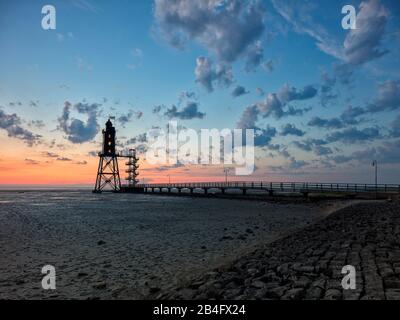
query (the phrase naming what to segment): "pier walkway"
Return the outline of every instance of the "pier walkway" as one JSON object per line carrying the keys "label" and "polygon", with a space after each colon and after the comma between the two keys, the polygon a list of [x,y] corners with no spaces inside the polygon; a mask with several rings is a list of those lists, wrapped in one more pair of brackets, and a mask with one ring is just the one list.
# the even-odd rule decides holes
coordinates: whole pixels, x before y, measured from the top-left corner
{"label": "pier walkway", "polygon": [[[271,196],[284,193],[295,193],[307,196],[312,193],[317,193],[344,194],[349,196],[361,194],[377,194],[381,195],[400,194],[400,185],[394,184],[366,184],[344,183],[318,183],[296,182],[208,182],[198,183],[175,183],[153,184],[140,184],[135,187],[146,193],[187,193],[191,194],[196,193],[211,194],[219,193],[224,194],[230,191],[238,191],[244,195],[251,191],[264,192]],[[128,188],[123,186],[122,190],[126,189]]]}

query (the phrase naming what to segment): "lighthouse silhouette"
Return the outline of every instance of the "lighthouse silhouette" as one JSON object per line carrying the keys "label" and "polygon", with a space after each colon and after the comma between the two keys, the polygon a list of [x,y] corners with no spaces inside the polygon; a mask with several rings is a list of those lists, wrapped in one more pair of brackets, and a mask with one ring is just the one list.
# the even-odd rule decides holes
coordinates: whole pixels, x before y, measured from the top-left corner
{"label": "lighthouse silhouette", "polygon": [[103,137],[103,141],[102,152],[99,153],[99,162],[96,181],[95,187],[93,191],[95,193],[101,193],[105,188],[110,187],[112,191],[117,192],[121,191],[121,182],[119,173],[118,160],[118,156],[116,153],[116,131],[110,119],[106,123],[106,128],[102,130]]}
{"label": "lighthouse silhouette", "polygon": [[[98,154],[99,158],[99,162],[95,186],[93,193],[100,193],[104,190],[110,190],[114,192],[143,192],[143,188],[139,186],[137,176],[139,175],[137,171],[139,167],[135,149],[130,149],[128,155],[123,155],[116,152],[116,130],[110,118],[105,125],[105,129],[102,130],[103,138],[102,151]],[[125,158],[129,159],[126,161],[128,177],[126,179],[128,183],[127,185],[121,185],[121,181],[119,171],[118,158]]]}

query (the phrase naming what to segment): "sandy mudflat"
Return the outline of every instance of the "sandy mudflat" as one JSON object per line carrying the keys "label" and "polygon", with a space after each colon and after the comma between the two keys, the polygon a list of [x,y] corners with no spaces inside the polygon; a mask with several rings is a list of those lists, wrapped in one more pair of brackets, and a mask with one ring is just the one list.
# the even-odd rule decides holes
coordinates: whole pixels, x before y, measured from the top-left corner
{"label": "sandy mudflat", "polygon": [[[0,298],[22,299],[51,298],[85,299],[90,298],[126,298],[135,299],[144,297],[175,285],[251,251],[256,247],[294,229],[301,228],[327,215],[329,204],[273,203],[223,199],[203,199],[184,197],[169,197],[149,195],[111,194],[94,195],[87,191],[21,192],[0,192]],[[46,291],[41,288],[41,267],[47,264],[55,266],[57,274],[57,291]]]}

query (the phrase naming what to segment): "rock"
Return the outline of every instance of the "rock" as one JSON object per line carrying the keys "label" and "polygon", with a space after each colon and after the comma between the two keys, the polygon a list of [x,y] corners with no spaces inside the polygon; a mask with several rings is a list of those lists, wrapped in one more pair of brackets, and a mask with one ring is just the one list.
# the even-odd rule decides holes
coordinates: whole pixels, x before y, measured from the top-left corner
{"label": "rock", "polygon": [[221,237],[219,241],[229,240],[233,240],[233,237],[229,236],[224,236],[222,237]]}
{"label": "rock", "polygon": [[275,287],[275,288],[267,290],[265,294],[265,295],[267,298],[276,299],[280,299],[284,294],[287,289],[286,287]]}
{"label": "rock", "polygon": [[340,290],[334,289],[328,289],[325,294],[324,299],[327,300],[338,300],[342,298],[342,294]]}
{"label": "rock", "polygon": [[153,294],[159,292],[161,289],[159,287],[155,286],[150,286],[149,288],[150,294]]}
{"label": "rock", "polygon": [[390,289],[385,292],[386,298],[388,300],[400,300],[400,290],[396,289]]}
{"label": "rock", "polygon": [[258,274],[259,272],[259,270],[254,268],[250,268],[247,270],[248,274],[251,274],[249,275],[254,276]]}
{"label": "rock", "polygon": [[302,288],[294,288],[296,289],[292,289],[288,290],[282,298],[284,300],[298,300],[302,298],[304,293],[304,289]]}
{"label": "rock", "polygon": [[203,280],[200,280],[192,282],[189,286],[190,289],[198,289],[202,284],[203,286],[204,282]]}
{"label": "rock", "polygon": [[99,283],[95,283],[92,287],[95,289],[102,290],[100,289],[105,289],[107,285],[106,282],[97,282]]}
{"label": "rock", "polygon": [[239,235],[237,238],[237,239],[242,240],[246,240],[247,238],[247,236],[245,235]]}
{"label": "rock", "polygon": [[380,270],[380,272],[381,276],[385,278],[390,277],[394,275],[394,271],[389,267],[386,267]]}
{"label": "rock", "polygon": [[243,288],[235,288],[226,291],[225,296],[224,298],[229,299],[237,299],[237,297],[241,295],[243,291]]}
{"label": "rock", "polygon": [[296,288],[305,288],[309,285],[311,281],[306,277],[302,277],[298,279],[294,282],[293,287]]}
{"label": "rock", "polygon": [[284,264],[283,264],[277,267],[277,272],[280,274],[288,274],[289,272],[289,265],[290,264],[286,263]]}
{"label": "rock", "polygon": [[321,298],[323,293],[323,290],[321,288],[317,287],[313,287],[309,289],[306,294],[305,299],[310,300],[317,300]]}
{"label": "rock", "polygon": [[259,288],[260,289],[265,287],[266,285],[265,283],[259,280],[254,280],[256,281],[253,281],[251,285],[256,288]]}
{"label": "rock", "polygon": [[385,287],[388,288],[396,289],[400,289],[400,280],[398,279],[386,279],[384,280],[385,284]]}

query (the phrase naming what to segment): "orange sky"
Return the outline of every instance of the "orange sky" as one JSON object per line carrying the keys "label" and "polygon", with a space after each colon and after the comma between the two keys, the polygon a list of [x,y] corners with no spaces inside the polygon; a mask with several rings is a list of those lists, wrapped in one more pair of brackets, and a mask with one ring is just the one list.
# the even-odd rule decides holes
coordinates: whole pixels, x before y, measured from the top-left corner
{"label": "orange sky", "polygon": [[[54,156],[50,157],[43,152],[43,146],[38,146],[28,147],[21,141],[0,135],[0,143],[2,146],[2,150],[0,154],[0,184],[7,185],[43,185],[94,184],[95,182],[99,158],[90,156],[87,153],[97,147],[92,146],[65,146],[65,149],[62,153],[49,148],[49,152],[53,152]],[[172,168],[167,170],[160,170],[150,166],[142,160],[140,160],[139,177],[141,183],[145,178],[145,182],[168,182],[170,178],[172,182],[199,181],[222,181],[226,178],[220,167],[208,167],[196,166],[176,168]],[[120,159],[119,162],[121,181],[124,182],[125,175],[125,159]],[[62,161],[63,158],[70,159],[67,161]]]}

